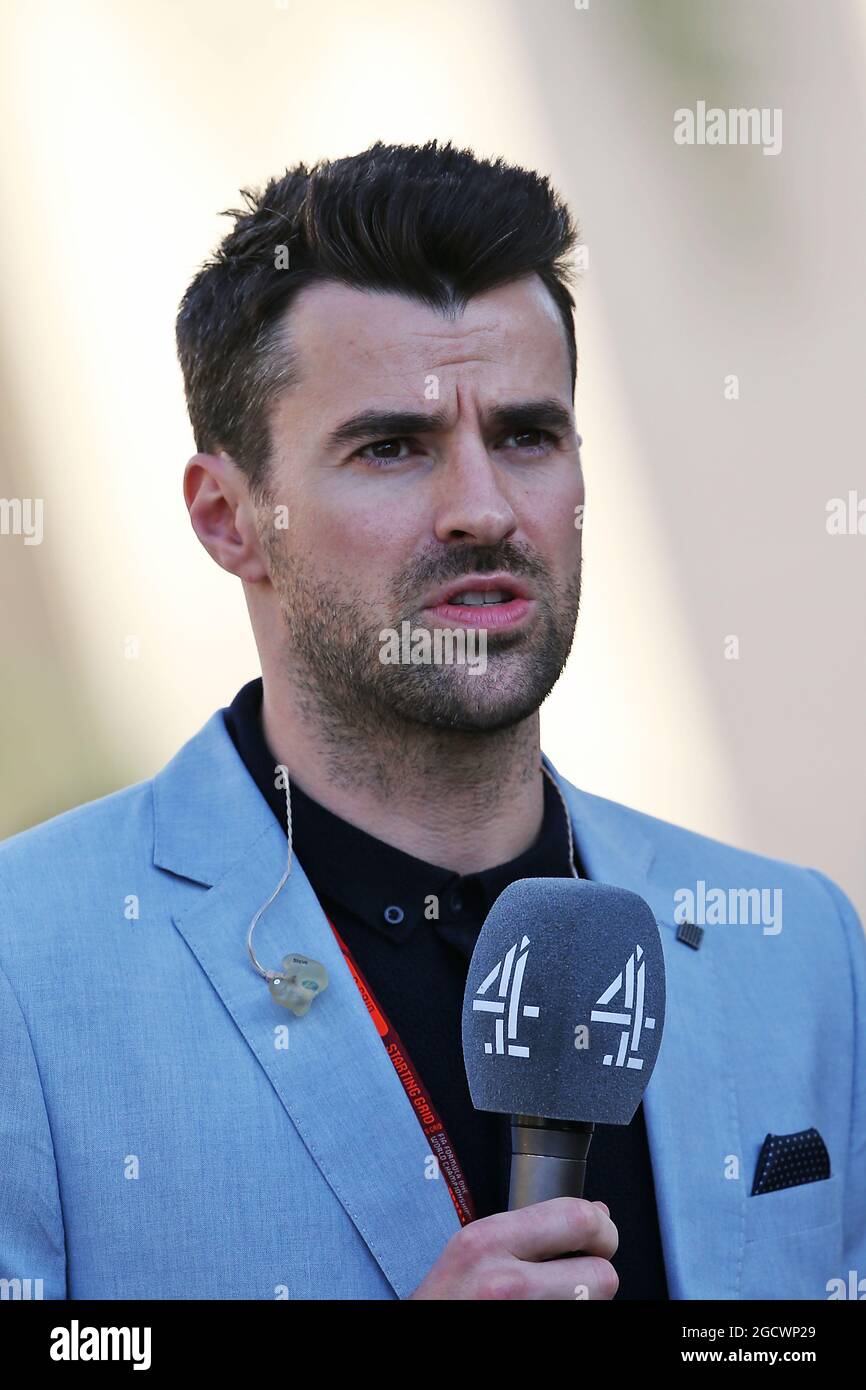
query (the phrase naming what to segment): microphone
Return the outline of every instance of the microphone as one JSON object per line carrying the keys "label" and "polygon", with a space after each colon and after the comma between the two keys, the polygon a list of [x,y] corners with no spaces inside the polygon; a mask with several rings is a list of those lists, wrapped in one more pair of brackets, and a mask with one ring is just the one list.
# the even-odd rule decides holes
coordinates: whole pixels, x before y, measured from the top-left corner
{"label": "microphone", "polygon": [[561,1195],[582,1197],[588,1151],[595,1123],[628,1124],[635,1114],[652,1073],[661,1043],[665,1004],[664,957],[656,920],[650,907],[639,895],[615,886],[576,878],[533,878],[514,881],[496,899],[478,935],[467,976],[462,1019],[464,1061],[472,1102],[476,1109],[511,1114],[512,1153],[509,1211]]}

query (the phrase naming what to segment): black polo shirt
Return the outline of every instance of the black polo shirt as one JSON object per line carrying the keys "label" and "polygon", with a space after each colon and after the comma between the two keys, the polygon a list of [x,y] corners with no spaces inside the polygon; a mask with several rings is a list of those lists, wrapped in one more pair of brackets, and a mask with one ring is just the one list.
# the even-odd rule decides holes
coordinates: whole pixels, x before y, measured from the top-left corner
{"label": "black polo shirt", "polygon": [[[468,966],[478,932],[495,899],[514,879],[570,875],[567,826],[561,800],[545,775],[543,824],[534,845],[509,862],[465,876],[417,859],[372,836],[329,811],[291,783],[293,849],[321,905],[338,930],[421,1075],[449,1135],[473,1196],[478,1217],[507,1209],[510,1159],[510,1117],[473,1109],[462,1056],[461,1013]],[[619,1232],[620,1244],[613,1261],[620,1279],[617,1299],[664,1299],[668,1296],[642,1105],[629,1126],[596,1125],[590,1147],[584,1196],[605,1201]],[[225,724],[244,763],[284,830],[286,793],[275,786],[275,759],[265,741],[261,720],[262,682],[260,677],[244,686],[224,714]],[[584,875],[575,845],[575,868]]]}

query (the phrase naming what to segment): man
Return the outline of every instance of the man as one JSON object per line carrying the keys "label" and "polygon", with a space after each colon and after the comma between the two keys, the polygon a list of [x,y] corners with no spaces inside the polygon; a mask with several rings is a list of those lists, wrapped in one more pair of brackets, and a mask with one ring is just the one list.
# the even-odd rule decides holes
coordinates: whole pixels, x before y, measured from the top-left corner
{"label": "man", "polygon": [[[825,875],[735,849],[571,787],[540,754],[538,709],[566,664],[578,612],[583,484],[573,409],[576,356],[566,259],[577,237],[568,212],[544,178],[435,143],[422,148],[385,146],[309,170],[302,165],[256,194],[187,291],[178,317],[178,346],[197,449],[183,484],[192,526],[211,558],[242,581],[263,670],[153,778],[11,839],[0,850],[0,1035],[5,1075],[0,1121],[0,1275],[42,1281],[46,1298],[826,1298],[829,1280],[866,1267],[866,945],[850,900]],[[460,1048],[460,1006],[471,948],[491,903],[513,879],[574,873],[639,892],[658,918],[669,980],[666,1030],[658,1065],[632,1124],[595,1130],[585,1194],[507,1212],[508,1118],[472,1111]],[[699,883],[782,894],[785,930],[727,921],[680,930],[679,894]],[[390,659],[402,624],[483,637],[484,663]],[[430,1132],[442,1123],[460,1174],[431,1162]]]}

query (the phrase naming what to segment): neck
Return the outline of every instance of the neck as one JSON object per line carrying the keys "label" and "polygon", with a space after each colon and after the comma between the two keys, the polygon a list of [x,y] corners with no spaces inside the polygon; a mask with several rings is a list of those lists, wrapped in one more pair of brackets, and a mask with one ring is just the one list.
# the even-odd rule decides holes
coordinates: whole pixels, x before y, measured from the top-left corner
{"label": "neck", "polygon": [[491,732],[453,732],[394,723],[354,731],[342,722],[338,730],[290,688],[265,676],[262,715],[264,736],[277,761],[288,767],[290,780],[329,811],[393,846],[424,861],[466,875],[509,861],[530,847],[540,833],[544,801],[537,712],[509,729]]}

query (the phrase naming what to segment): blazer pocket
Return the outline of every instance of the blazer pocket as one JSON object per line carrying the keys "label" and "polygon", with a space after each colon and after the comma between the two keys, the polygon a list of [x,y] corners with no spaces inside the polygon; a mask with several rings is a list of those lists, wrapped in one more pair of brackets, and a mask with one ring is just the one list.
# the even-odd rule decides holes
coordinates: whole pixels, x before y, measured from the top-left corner
{"label": "blazer pocket", "polygon": [[794,1234],[801,1231],[831,1226],[841,1220],[841,1185],[839,1175],[746,1197],[746,1242]]}

